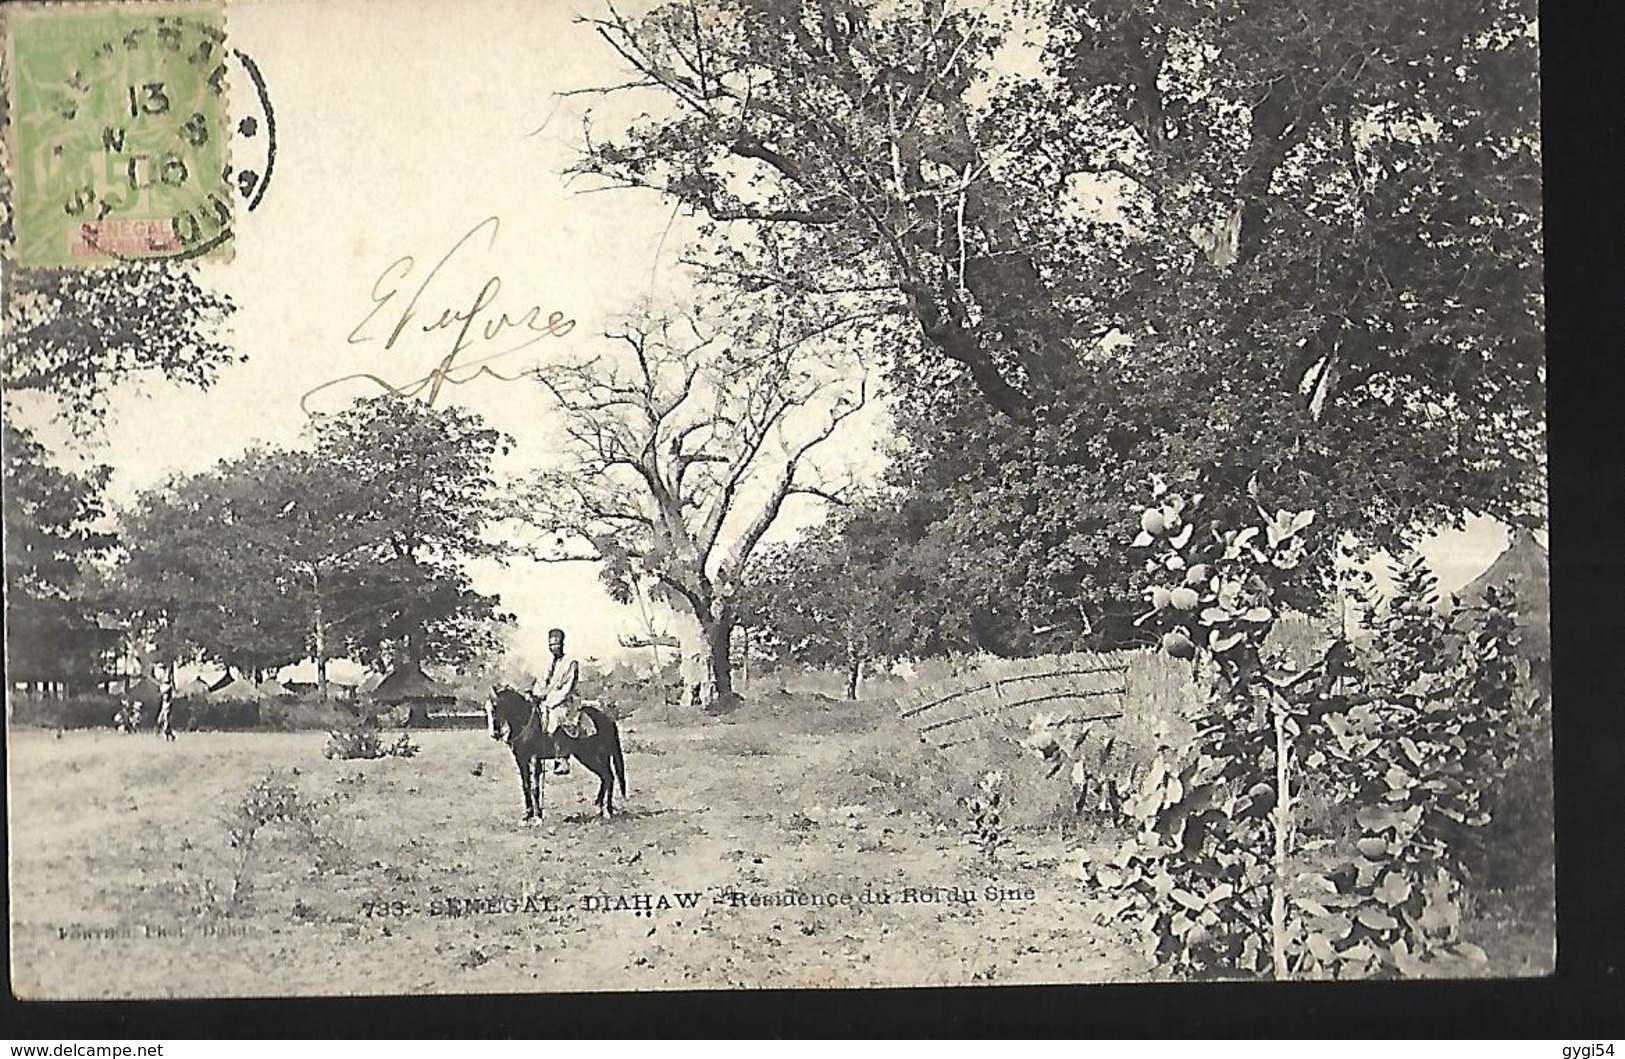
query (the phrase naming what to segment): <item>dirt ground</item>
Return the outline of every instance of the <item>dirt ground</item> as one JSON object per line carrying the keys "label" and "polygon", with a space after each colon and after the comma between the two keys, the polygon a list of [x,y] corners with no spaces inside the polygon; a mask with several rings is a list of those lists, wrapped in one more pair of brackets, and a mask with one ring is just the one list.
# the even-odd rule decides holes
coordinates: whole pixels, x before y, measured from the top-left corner
{"label": "dirt ground", "polygon": [[[326,733],[186,733],[170,745],[150,735],[15,729],[9,735],[11,917],[14,990],[30,998],[179,997],[1078,982],[1145,978],[1150,970],[1129,939],[1094,923],[1086,895],[1056,866],[1064,851],[1053,832],[1015,832],[992,864],[961,835],[862,795],[849,764],[865,735],[861,731],[789,732],[779,716],[750,717],[748,708],[724,720],[631,716],[624,725],[630,788],[623,814],[606,825],[590,814],[596,780],[579,765],[546,785],[547,820],[523,827],[521,795],[509,751],[480,730],[417,732],[418,757],[336,762],[322,757]],[[294,829],[274,824],[261,831],[236,901],[227,898],[235,863],[220,816],[272,768],[291,771],[303,797],[339,799],[323,813],[339,846],[324,853]]]}

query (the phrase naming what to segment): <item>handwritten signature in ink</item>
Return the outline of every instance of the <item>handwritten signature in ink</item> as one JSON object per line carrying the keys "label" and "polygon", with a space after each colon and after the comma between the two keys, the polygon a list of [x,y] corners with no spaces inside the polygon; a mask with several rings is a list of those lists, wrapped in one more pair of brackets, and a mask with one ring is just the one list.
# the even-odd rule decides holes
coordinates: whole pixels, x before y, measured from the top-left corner
{"label": "handwritten signature in ink", "polygon": [[489,364],[548,338],[565,337],[576,327],[576,321],[559,310],[543,314],[542,306],[533,304],[515,313],[495,306],[504,284],[501,275],[490,275],[474,294],[441,289],[453,286],[441,278],[452,259],[472,252],[483,232],[486,251],[493,247],[502,224],[499,216],[486,217],[467,232],[411,287],[418,260],[413,254],[400,257],[383,269],[368,292],[372,306],[346,337],[351,346],[374,342],[383,334],[383,349],[392,351],[415,335],[447,335],[451,341],[435,366],[423,377],[396,385],[370,373],[355,373],[321,384],[301,397],[301,406],[309,413],[308,400],[318,393],[353,380],[366,380],[397,396],[422,396],[432,406],[445,384],[462,385],[484,376],[510,381],[524,376],[506,376],[492,369]]}

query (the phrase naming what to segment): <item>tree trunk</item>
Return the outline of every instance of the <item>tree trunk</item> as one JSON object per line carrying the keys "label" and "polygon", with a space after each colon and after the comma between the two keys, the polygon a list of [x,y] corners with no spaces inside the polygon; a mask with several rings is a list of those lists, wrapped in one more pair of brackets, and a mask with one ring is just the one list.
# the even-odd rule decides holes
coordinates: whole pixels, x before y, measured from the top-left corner
{"label": "tree trunk", "polygon": [[846,698],[850,701],[857,701],[859,697],[859,687],[862,673],[863,659],[855,650],[849,650],[847,658],[847,671]]}
{"label": "tree trunk", "polygon": [[734,623],[733,616],[725,610],[719,615],[696,613],[691,607],[679,612],[677,632],[682,654],[683,686],[682,702],[709,711],[729,702],[734,696],[731,678],[731,634]]}
{"label": "tree trunk", "polygon": [[1285,702],[1278,692],[1271,695],[1271,710],[1275,741],[1276,801],[1273,816],[1274,843],[1270,917],[1273,979],[1283,981],[1290,979],[1287,961],[1286,891],[1289,865],[1289,839],[1292,822],[1289,763],[1290,746],[1285,728]]}
{"label": "tree trunk", "polygon": [[732,681],[731,658],[731,646],[733,623],[732,615],[725,615],[704,625],[709,649],[709,668],[712,681],[711,696],[706,709],[727,708],[735,696]]}
{"label": "tree trunk", "polygon": [[318,699],[324,702],[328,699],[326,642],[325,627],[319,572],[312,567],[311,574],[313,593],[313,647]]}

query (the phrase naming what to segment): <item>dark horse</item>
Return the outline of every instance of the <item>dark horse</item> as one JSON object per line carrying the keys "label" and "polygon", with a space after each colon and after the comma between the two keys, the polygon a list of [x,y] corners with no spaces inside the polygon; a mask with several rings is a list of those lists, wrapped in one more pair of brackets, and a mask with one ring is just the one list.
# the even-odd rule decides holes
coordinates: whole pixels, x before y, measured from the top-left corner
{"label": "dark horse", "polygon": [[545,760],[556,757],[573,756],[599,777],[600,787],[594,803],[605,821],[613,815],[613,784],[618,782],[622,797],[626,795],[625,766],[618,729],[613,719],[595,706],[583,706],[581,712],[596,725],[596,732],[584,737],[573,737],[561,730],[550,735],[544,729],[537,704],[528,696],[512,687],[494,687],[487,706],[490,736],[494,739],[507,738],[520,775],[526,809],[524,821],[539,820],[542,815],[542,796]]}

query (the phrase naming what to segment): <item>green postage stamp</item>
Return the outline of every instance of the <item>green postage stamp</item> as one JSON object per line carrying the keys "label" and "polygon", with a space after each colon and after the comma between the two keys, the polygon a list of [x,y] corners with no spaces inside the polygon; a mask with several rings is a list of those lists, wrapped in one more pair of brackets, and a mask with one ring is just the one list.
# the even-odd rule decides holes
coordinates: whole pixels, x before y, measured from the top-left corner
{"label": "green postage stamp", "polygon": [[16,263],[24,267],[81,266],[160,258],[229,257],[231,246],[232,197],[227,185],[227,50],[220,6],[129,4],[116,6],[20,5],[5,13],[6,61],[11,108],[8,141],[14,211]]}

